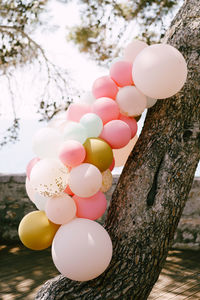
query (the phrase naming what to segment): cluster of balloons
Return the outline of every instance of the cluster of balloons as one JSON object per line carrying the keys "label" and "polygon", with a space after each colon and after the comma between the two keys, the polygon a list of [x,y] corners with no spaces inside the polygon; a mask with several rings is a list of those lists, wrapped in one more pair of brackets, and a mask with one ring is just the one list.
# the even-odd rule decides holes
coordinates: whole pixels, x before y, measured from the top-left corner
{"label": "cluster of balloons", "polygon": [[40,129],[33,138],[33,149],[36,155],[29,163],[27,167],[26,190],[30,199],[39,210],[27,214],[22,220],[19,226],[19,236],[24,245],[33,250],[42,250],[52,245],[52,257],[55,265],[61,273],[72,280],[83,281],[90,280],[100,275],[109,265],[112,255],[112,242],[106,230],[98,223],[94,221],[101,217],[105,212],[107,204],[105,194],[110,188],[112,184],[112,172],[113,168],[124,164],[135,143],[137,130],[137,119],[143,111],[156,103],[156,99],[162,99],[172,96],[181,89],[186,79],[187,73],[186,63],[181,53],[170,45],[160,44],[149,46],[145,43],[140,41],[134,41],[127,46],[124,52],[124,57],[112,63],[109,75],[97,79],[94,83],[91,92],[84,95],[79,102],[70,104],[65,119],[60,122],[54,122],[52,126]]}

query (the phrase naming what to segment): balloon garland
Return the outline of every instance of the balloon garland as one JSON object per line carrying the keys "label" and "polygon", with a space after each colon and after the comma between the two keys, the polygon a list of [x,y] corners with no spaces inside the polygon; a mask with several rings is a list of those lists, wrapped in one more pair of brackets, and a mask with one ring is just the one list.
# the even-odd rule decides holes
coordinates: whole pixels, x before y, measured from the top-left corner
{"label": "balloon garland", "polygon": [[52,259],[58,270],[65,276],[73,280],[84,281],[94,279],[104,272],[110,262],[112,255],[112,243],[108,233],[100,224],[94,221],[101,217],[104,213],[107,205],[106,198],[104,193],[109,190],[112,185],[112,170],[115,166],[120,166],[124,164],[136,141],[137,126],[136,117],[140,116],[145,109],[154,105],[157,99],[164,99],[177,93],[185,83],[187,75],[187,65],[181,53],[172,46],[165,44],[158,44],[150,46],[140,41],[134,41],[126,47],[123,58],[114,62],[111,66],[109,75],[101,77],[95,80],[91,92],[83,96],[79,102],[70,104],[65,120],[54,124],[54,127],[48,127],[40,129],[33,138],[33,149],[36,155],[29,163],[27,167],[26,189],[29,197],[39,210],[26,215],[21,221],[19,227],[19,236],[23,244],[27,247],[34,250],[42,250],[52,245]]}

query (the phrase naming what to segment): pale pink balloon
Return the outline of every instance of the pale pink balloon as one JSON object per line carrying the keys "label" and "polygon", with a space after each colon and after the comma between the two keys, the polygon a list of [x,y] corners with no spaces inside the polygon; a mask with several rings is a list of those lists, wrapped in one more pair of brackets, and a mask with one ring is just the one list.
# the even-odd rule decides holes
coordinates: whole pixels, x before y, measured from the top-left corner
{"label": "pale pink balloon", "polygon": [[67,111],[66,119],[69,121],[79,122],[79,121],[83,115],[90,112],[90,106],[86,104],[78,103],[71,103],[68,108]]}
{"label": "pale pink balloon", "polygon": [[119,167],[124,166],[128,158],[128,157],[133,149],[137,141],[138,137],[136,136],[132,139],[131,139],[129,143],[124,147],[120,149],[113,149],[113,153],[115,160],[115,167]]}
{"label": "pale pink balloon", "polygon": [[56,224],[65,224],[71,221],[76,215],[76,205],[74,201],[69,195],[65,194],[61,194],[61,195],[53,197],[48,199],[45,208],[45,212],[49,220]]}
{"label": "pale pink balloon", "polygon": [[120,113],[119,108],[119,107],[116,102],[109,98],[103,97],[96,100],[91,109],[93,113],[97,114],[102,120],[103,124],[105,124],[110,121],[113,120],[118,119],[119,113]]}
{"label": "pale pink balloon", "polygon": [[59,158],[63,164],[67,166],[74,167],[80,164],[84,161],[86,154],[86,152],[84,146],[79,142],[75,140],[68,140],[67,142],[63,143],[59,151]]}
{"label": "pale pink balloon", "polygon": [[133,67],[133,79],[137,88],[145,95],[151,98],[158,99],[162,99],[170,97],[177,93],[183,86],[186,80],[187,76],[187,65],[185,60],[181,53],[175,48],[169,45],[165,44],[156,44],[146,48],[141,51],[135,60]]}
{"label": "pale pink balloon", "polygon": [[128,86],[121,88],[118,93],[116,98],[116,102],[118,103],[120,110],[121,113],[127,116],[138,116],[142,114],[142,113],[145,109],[146,108],[147,102],[146,96],[141,93],[135,86]]}
{"label": "pale pink balloon", "polygon": [[71,191],[75,194],[80,197],[86,197],[84,198],[90,197],[97,193],[100,189],[102,184],[102,175],[98,168],[95,166],[91,164],[88,163],[84,163],[74,168],[70,171],[68,180]]}
{"label": "pale pink balloon", "polygon": [[137,127],[137,123],[135,119],[130,117],[128,117],[124,115],[120,114],[119,119],[120,120],[121,120],[126,123],[129,127],[131,131],[131,138],[132,138],[136,135],[138,126]]}
{"label": "pale pink balloon", "polygon": [[74,194],[71,190],[69,186],[68,184],[64,191],[64,193],[69,194],[67,195],[73,196]]}
{"label": "pale pink balloon", "polygon": [[148,47],[148,45],[144,42],[137,40],[132,41],[130,44],[128,44],[124,51],[124,59],[132,63],[133,63],[136,57],[144,48]]}
{"label": "pale pink balloon", "polygon": [[26,174],[29,180],[30,180],[30,174],[33,167],[40,159],[37,157],[36,157],[32,159],[28,164],[26,168]]}
{"label": "pale pink balloon", "polygon": [[87,219],[77,218],[66,224],[61,226],[56,233],[52,245],[52,256],[54,264],[61,274],[72,280],[81,281],[86,281],[94,279],[103,273],[110,263],[112,256],[112,242],[108,233],[99,223]]}
{"label": "pale pink balloon", "polygon": [[107,203],[105,195],[101,192],[99,190],[99,192],[91,197],[85,198],[78,197],[77,195],[74,195],[73,198],[76,204],[77,208],[76,216],[80,218],[84,218],[88,219],[95,220],[101,217],[104,213],[106,211]]}
{"label": "pale pink balloon", "polygon": [[127,145],[129,142],[131,138],[131,131],[128,125],[124,122],[120,120],[114,120],[109,122],[104,126],[104,127],[102,132],[100,136],[100,138],[104,139],[113,149],[118,149],[123,147]]}
{"label": "pale pink balloon", "polygon": [[132,63],[131,63],[127,61],[118,61],[111,66],[110,71],[110,76],[113,81],[120,87],[128,86],[129,85],[133,85],[132,74]]}
{"label": "pale pink balloon", "polygon": [[25,183],[26,192],[28,196],[32,202],[34,201],[34,197],[35,191],[31,184],[30,185],[30,181],[27,175]]}
{"label": "pale pink balloon", "polygon": [[110,98],[115,99],[116,95],[118,91],[118,88],[114,81],[108,76],[104,76],[95,80],[92,87],[92,92],[96,99],[97,98],[106,97]]}

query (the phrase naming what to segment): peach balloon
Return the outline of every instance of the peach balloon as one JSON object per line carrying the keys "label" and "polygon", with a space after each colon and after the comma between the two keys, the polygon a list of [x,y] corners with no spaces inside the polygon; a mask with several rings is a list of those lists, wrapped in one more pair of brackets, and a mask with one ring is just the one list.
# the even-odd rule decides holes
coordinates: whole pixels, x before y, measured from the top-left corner
{"label": "peach balloon", "polygon": [[131,138],[132,138],[136,135],[138,126],[137,127],[137,123],[135,119],[130,117],[125,116],[121,114],[120,115],[119,120],[121,120],[126,123],[129,127],[131,131]]}
{"label": "peach balloon", "polygon": [[131,131],[128,125],[124,122],[120,120],[114,120],[109,122],[104,126],[104,127],[102,132],[100,136],[100,138],[104,139],[111,147],[111,148],[116,149],[121,148],[128,144],[131,138]]}
{"label": "peach balloon", "polygon": [[67,120],[76,122],[80,122],[79,121],[83,115],[90,112],[90,106],[86,104],[78,103],[71,103],[68,108],[67,111]]}
{"label": "peach balloon", "polygon": [[136,57],[144,48],[148,47],[148,45],[144,42],[137,40],[132,41],[130,44],[128,44],[124,51],[124,59],[132,63],[133,63]]}
{"label": "peach balloon", "polygon": [[76,215],[76,205],[74,201],[69,195],[65,194],[62,194],[56,197],[49,198],[46,204],[45,208],[45,212],[47,216],[50,221],[56,224],[65,224],[71,221]]}
{"label": "peach balloon", "polygon": [[118,119],[119,113],[119,108],[116,102],[109,98],[103,97],[96,100],[91,109],[93,113],[94,113],[99,116],[102,120],[103,124],[105,124],[110,121],[113,120]]}
{"label": "peach balloon", "polygon": [[124,165],[125,165],[126,162],[137,141],[138,137],[136,136],[132,139],[131,139],[129,143],[124,147],[120,149],[114,149],[113,152],[115,160],[115,167],[120,167]]}
{"label": "peach balloon", "polygon": [[94,221],[81,218],[76,218],[69,223],[61,226],[55,236],[52,245],[52,256],[54,264],[61,274],[72,280],[81,281],[86,281],[94,279],[103,273],[110,263],[112,256],[112,242],[108,233],[101,225]]}
{"label": "peach balloon", "polygon": [[93,220],[99,219],[104,213],[105,212],[107,207],[107,203],[105,195],[101,192],[99,190],[99,192],[91,197],[85,198],[78,197],[77,195],[74,195],[73,198],[75,202],[77,207],[77,211],[76,216],[80,218],[84,218],[88,219]]}
{"label": "peach balloon", "polygon": [[97,167],[91,164],[87,163],[84,163],[74,168],[70,171],[68,180],[71,191],[75,194],[80,197],[90,197],[97,193],[100,189],[102,184],[102,177],[101,173]]}
{"label": "peach balloon", "polygon": [[96,79],[92,87],[92,92],[96,99],[97,98],[106,97],[110,98],[115,99],[116,95],[118,91],[118,88],[114,81],[108,76],[104,76],[97,79]]}
{"label": "peach balloon", "polygon": [[59,154],[59,158],[63,164],[67,166],[74,167],[80,164],[84,161],[86,153],[85,149],[81,143],[75,140],[68,140],[68,141],[62,144],[60,148]]}
{"label": "peach balloon", "polygon": [[141,93],[135,86],[127,86],[122,88],[121,88],[118,93],[116,98],[116,102],[118,103],[120,110],[121,113],[127,116],[134,116],[141,115],[144,110],[145,110],[147,103],[146,96]]}
{"label": "peach balloon", "polygon": [[110,76],[113,81],[120,87],[128,86],[129,85],[133,85],[132,74],[132,63],[131,63],[127,61],[118,61],[111,66],[110,71]]}
{"label": "peach balloon", "polygon": [[105,193],[111,188],[113,179],[112,174],[110,170],[110,169],[105,170],[107,171],[102,172],[102,185],[100,191],[101,189],[101,192]]}
{"label": "peach balloon", "polygon": [[165,44],[156,44],[146,48],[141,51],[135,60],[133,67],[133,79],[136,86],[142,93],[151,98],[162,99],[170,97],[177,93],[183,86],[186,80],[187,76],[187,65],[185,60],[181,53],[175,48],[169,45]]}
{"label": "peach balloon", "polygon": [[32,159],[28,164],[26,168],[26,174],[29,180],[30,180],[30,174],[33,167],[40,159],[37,157],[36,157]]}

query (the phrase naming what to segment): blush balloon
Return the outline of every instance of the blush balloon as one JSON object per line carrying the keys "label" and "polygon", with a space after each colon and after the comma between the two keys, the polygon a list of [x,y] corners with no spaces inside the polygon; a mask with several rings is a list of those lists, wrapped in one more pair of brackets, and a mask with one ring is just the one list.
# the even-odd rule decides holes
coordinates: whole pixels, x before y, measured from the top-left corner
{"label": "blush balloon", "polygon": [[116,98],[116,102],[118,103],[120,110],[121,113],[127,116],[136,116],[141,115],[144,110],[145,110],[147,103],[146,96],[141,93],[135,86],[127,86],[122,88],[121,88],[118,93]]}
{"label": "blush balloon", "polygon": [[26,168],[26,174],[29,180],[30,180],[30,174],[33,167],[40,159],[37,157],[36,157],[32,159],[28,164]]}
{"label": "blush balloon", "polygon": [[118,88],[114,81],[108,76],[104,76],[95,80],[95,81],[92,87],[92,92],[95,98],[97,99],[102,97],[106,97],[110,98],[115,99],[116,96],[118,91]]}
{"label": "blush balloon", "polygon": [[111,66],[110,71],[110,76],[115,83],[120,87],[128,86],[129,85],[133,85],[132,74],[132,63],[131,63],[127,61],[118,61]]}
{"label": "blush balloon", "polygon": [[185,60],[181,53],[175,48],[170,45],[164,44],[156,44],[146,48],[141,51],[135,60],[133,67],[133,79],[136,86],[143,94],[151,98],[158,99],[162,99],[170,97],[176,94],[183,86],[186,80],[187,76],[187,65]]}
{"label": "blush balloon", "polygon": [[148,47],[148,45],[144,42],[136,40],[133,41],[129,44],[127,46],[124,51],[124,59],[132,63],[133,63],[136,57],[144,48]]}
{"label": "blush balloon", "polygon": [[70,196],[66,194],[63,194],[56,197],[49,198],[46,204],[45,208],[45,212],[47,216],[50,221],[56,224],[65,224],[69,222],[75,217],[76,213],[76,205],[74,201]]}
{"label": "blush balloon", "polygon": [[80,164],[84,161],[86,153],[85,149],[81,143],[75,140],[70,140],[66,142],[61,145],[59,153],[59,158],[63,164],[67,166],[74,167]]}
{"label": "blush balloon", "polygon": [[121,148],[127,145],[129,142],[131,138],[131,131],[128,125],[124,122],[120,120],[114,120],[109,122],[104,126],[104,127],[102,132],[100,138],[104,139],[111,147],[111,148],[116,149]]}
{"label": "blush balloon", "polygon": [[104,213],[106,211],[107,203],[105,195],[101,192],[99,190],[99,192],[91,197],[85,198],[78,197],[77,195],[74,195],[73,198],[76,204],[77,208],[76,216],[80,218],[84,218],[88,219],[93,220],[99,219]]}
{"label": "blush balloon", "polygon": [[76,122],[80,122],[79,121],[84,114],[85,116],[85,114],[90,112],[90,106],[85,104],[79,103],[71,103],[68,108],[67,111],[67,120]]}
{"label": "blush balloon", "polygon": [[105,229],[101,225],[94,221],[88,219],[76,218],[67,224],[61,225],[54,238],[52,246],[52,256],[54,264],[61,274],[72,280],[81,281],[86,281],[91,280],[97,277],[105,271],[109,264],[112,256],[112,243],[110,237]]}
{"label": "blush balloon", "polygon": [[135,119],[133,118],[128,117],[121,114],[119,118],[119,120],[121,120],[126,123],[129,127],[131,131],[131,138],[132,138],[136,135],[138,126],[137,127],[137,123]]}
{"label": "blush balloon", "polygon": [[104,125],[105,124],[112,120],[118,119],[119,113],[119,108],[116,102],[109,98],[104,97],[96,100],[96,101],[93,105],[91,111],[92,109],[92,112],[100,117]]}

